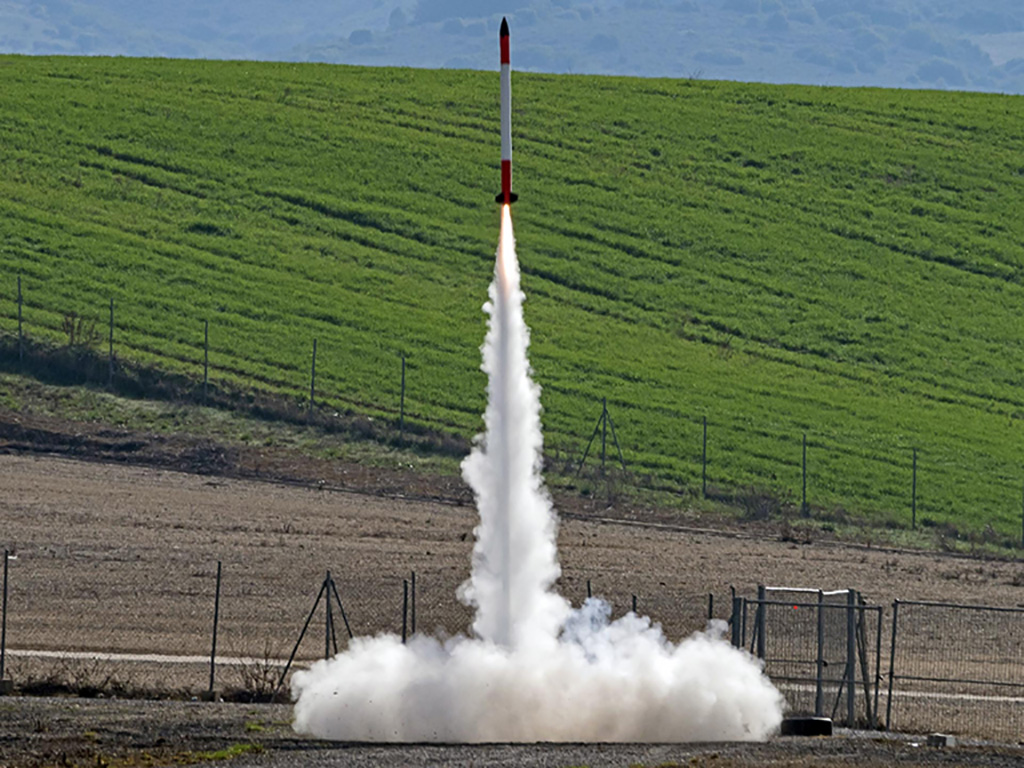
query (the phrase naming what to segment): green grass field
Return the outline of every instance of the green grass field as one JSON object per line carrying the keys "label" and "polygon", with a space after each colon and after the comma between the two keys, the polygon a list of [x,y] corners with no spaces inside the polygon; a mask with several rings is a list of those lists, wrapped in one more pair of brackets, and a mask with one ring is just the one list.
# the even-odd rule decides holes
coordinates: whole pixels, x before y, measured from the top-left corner
{"label": "green grass field", "polygon": [[[513,85],[517,241],[549,450],[581,452],[607,399],[627,463],[642,482],[688,491],[700,487],[702,418],[709,419],[708,482],[724,490],[754,485],[800,501],[802,434],[808,437],[808,499],[821,515],[844,512],[879,524],[910,523],[912,449],[918,449],[918,519],[1005,541],[1019,541],[1024,473],[1021,432],[1024,415],[1024,223],[1017,209],[1024,194],[1024,99],[980,94],[766,86],[711,82],[515,74]],[[420,423],[468,437],[480,429],[485,395],[479,360],[498,224],[497,74],[238,62],[0,57],[0,297],[0,332],[16,332],[15,280],[22,276],[26,330],[34,337],[66,344],[62,323],[71,312],[93,320],[104,345],[108,302],[115,300],[117,355],[201,376],[204,320],[209,320],[213,377],[236,385],[305,396],[313,337],[318,339],[318,391],[335,406],[376,416],[397,416],[401,354],[409,356],[407,410]]]}

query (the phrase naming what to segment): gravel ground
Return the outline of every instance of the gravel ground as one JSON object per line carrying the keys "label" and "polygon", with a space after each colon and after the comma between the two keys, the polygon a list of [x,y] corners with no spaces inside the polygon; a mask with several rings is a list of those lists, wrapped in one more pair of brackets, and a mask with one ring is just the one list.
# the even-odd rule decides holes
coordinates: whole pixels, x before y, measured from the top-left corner
{"label": "gravel ground", "polygon": [[918,739],[840,731],[831,738],[776,738],[762,744],[589,744],[383,745],[323,742],[297,736],[290,727],[290,706],[164,701],[128,701],[13,697],[0,700],[0,767],[5,768],[35,768],[39,766],[105,766],[203,764],[234,755],[230,763],[235,768],[339,768],[343,766],[534,766],[541,768],[572,766],[721,766],[801,766],[845,764],[855,760],[861,768],[876,766],[976,766],[1016,768],[1024,763],[1024,749],[1018,746],[973,743],[948,749],[928,748]]}

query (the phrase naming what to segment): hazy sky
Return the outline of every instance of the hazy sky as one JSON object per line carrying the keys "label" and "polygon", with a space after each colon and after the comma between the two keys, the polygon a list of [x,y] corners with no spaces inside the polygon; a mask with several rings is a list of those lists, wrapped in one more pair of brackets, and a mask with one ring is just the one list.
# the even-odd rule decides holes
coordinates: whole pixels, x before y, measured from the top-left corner
{"label": "hazy sky", "polygon": [[172,4],[155,0],[40,0],[36,2],[0,0],[0,51],[9,53],[185,57],[315,61],[381,66],[496,69],[496,34],[501,15],[508,15],[513,29],[513,66],[520,70],[823,84],[1024,92],[1024,4],[1017,0],[851,0],[338,0],[177,0]]}

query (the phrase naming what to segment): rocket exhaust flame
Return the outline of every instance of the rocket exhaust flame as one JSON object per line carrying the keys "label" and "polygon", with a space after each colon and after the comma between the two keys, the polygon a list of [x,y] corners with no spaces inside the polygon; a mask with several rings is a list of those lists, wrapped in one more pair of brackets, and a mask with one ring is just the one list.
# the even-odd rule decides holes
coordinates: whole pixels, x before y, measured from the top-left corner
{"label": "rocket exhaust flame", "polygon": [[783,701],[753,658],[721,639],[724,622],[673,646],[650,619],[631,614],[610,622],[610,606],[593,598],[577,611],[551,589],[560,572],[556,549],[557,522],[540,475],[542,443],[538,386],[532,381],[527,355],[529,333],[522,315],[523,296],[514,246],[510,208],[503,204],[501,236],[488,303],[489,329],[481,353],[489,384],[484,433],[463,465],[464,476],[474,489],[480,516],[469,579],[460,590],[460,597],[476,608],[472,638],[458,637],[443,641],[417,634],[406,646],[394,635],[354,639],[346,652],[294,675],[295,730],[322,738],[359,741],[461,742],[612,741],[662,742],[764,739],[780,726]]}

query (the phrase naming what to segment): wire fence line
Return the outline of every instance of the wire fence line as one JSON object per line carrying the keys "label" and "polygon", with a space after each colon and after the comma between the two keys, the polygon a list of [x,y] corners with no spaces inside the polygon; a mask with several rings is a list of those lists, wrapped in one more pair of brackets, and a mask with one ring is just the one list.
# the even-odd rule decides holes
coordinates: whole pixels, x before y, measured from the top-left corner
{"label": "wire fence line", "polygon": [[[309,567],[300,574],[271,571],[258,562],[169,562],[154,556],[121,560],[114,558],[62,557],[57,578],[52,563],[37,555],[10,556],[9,602],[3,616],[7,629],[0,667],[17,690],[32,693],[70,691],[88,694],[103,690],[121,695],[198,696],[211,693],[245,699],[264,699],[273,694],[291,655],[299,668],[347,647],[351,638],[386,633],[406,638],[418,632],[442,638],[470,634],[474,611],[455,598],[459,575],[443,573],[395,573],[376,580],[371,588],[338,572],[331,573],[331,614],[326,611],[324,571],[314,582]],[[624,591],[603,595],[597,579],[576,584],[568,598],[578,607],[591,595],[606,597],[616,619],[634,609],[653,618],[674,641],[707,627],[709,604],[728,605],[728,597],[670,590],[651,596]]]}
{"label": "wire fence line", "polygon": [[[197,318],[192,341],[181,334],[172,342],[179,348],[174,354],[143,348],[146,357],[175,359],[178,372],[150,370],[117,356],[126,311],[111,298],[91,318],[74,312],[55,311],[17,278],[12,302],[4,301],[0,317],[11,324],[0,331],[0,338],[9,340],[0,351],[23,367],[52,346],[78,352],[81,372],[89,382],[114,387],[120,382],[132,393],[164,397],[186,391],[195,401],[229,403],[224,391],[247,374],[226,364],[210,365],[210,320]],[[835,505],[836,490],[815,485],[813,467],[838,467],[851,458],[865,460],[864,449],[835,433],[799,434],[778,437],[787,447],[776,456],[756,456],[752,466],[725,467],[716,443],[729,444],[736,436],[723,434],[722,426],[704,416],[688,419],[694,427],[694,453],[688,457],[699,469],[692,482],[678,489],[740,506],[749,518],[765,518],[797,513],[809,515],[818,495],[832,501],[816,503],[820,513],[846,519],[846,511]],[[988,545],[1024,549],[1024,484],[1012,479],[1016,469],[990,467],[992,488],[998,488],[998,500],[985,501],[992,507],[993,523],[975,531],[961,531],[950,521],[949,502],[929,496],[929,489],[940,489],[950,468],[962,466],[962,455],[949,456],[920,446],[900,445],[900,459],[886,462],[883,482],[892,498],[903,498],[900,526],[933,528],[942,542],[965,538]],[[278,365],[276,378],[265,381],[270,388],[287,393],[289,417],[315,420],[318,404],[348,403],[357,410],[384,418],[400,443],[416,434],[435,432],[434,442],[447,452],[464,452],[465,444],[454,433],[465,430],[450,413],[411,408],[407,384],[415,389],[415,379],[407,370],[405,353],[394,357],[392,400],[388,402],[355,402],[336,389],[322,392],[323,361],[318,359],[318,339],[312,335],[301,344],[310,350],[305,370]],[[598,424],[591,432],[589,414],[559,451],[568,454],[567,468],[578,475],[588,458],[604,477],[608,469],[620,467],[626,475],[636,469],[621,445],[606,397],[601,399]],[[382,438],[381,426],[359,423],[358,429]],[[1021,521],[1015,532],[1008,534],[1007,520]],[[161,379],[179,377],[180,385],[172,386]],[[32,309],[31,323],[22,313],[25,307]],[[218,382],[211,381],[211,372],[222,374]],[[38,342],[29,330],[39,331]]]}
{"label": "wire fence line", "polygon": [[882,608],[878,606],[869,606],[858,592],[853,589],[830,591],[760,587],[756,599],[738,597],[734,600],[732,641],[764,661],[766,673],[785,694],[790,713],[830,718],[851,727],[877,728],[880,680]]}
{"label": "wire fence line", "polygon": [[984,732],[996,737],[1019,741],[1024,730],[1024,608],[984,606],[918,601],[895,601],[892,608],[892,637],[888,678],[889,704],[886,716],[886,726],[912,730],[940,715],[955,720],[965,732]]}
{"label": "wire fence line", "polygon": [[1024,731],[1024,608],[895,600],[887,617],[883,606],[869,605],[855,589],[832,592],[761,588],[756,597],[735,597],[731,621],[732,641],[764,661],[766,673],[785,695],[790,714],[824,716],[850,726],[914,732],[942,731],[966,736],[1017,742]]}
{"label": "wire fence line", "polygon": [[[37,557],[5,554],[0,652],[0,693],[77,693],[81,695],[215,696],[254,701],[285,695],[289,673],[347,648],[352,638],[387,633],[401,637],[471,635],[473,611],[454,598],[454,577],[397,572],[368,590],[361,582],[330,574],[314,581],[310,568],[292,579],[252,562],[167,562],[143,557],[125,561],[78,558],[61,564],[59,580],[49,578],[49,564]],[[662,586],[655,594],[636,594],[622,588],[605,594],[598,578],[573,582],[568,598],[577,607],[591,596],[607,600],[613,620],[634,611],[660,625],[671,643],[708,628],[710,618],[726,622],[730,641],[763,661],[766,672],[786,698],[788,713],[824,716],[852,727],[951,732],[967,736],[1017,741],[1024,730],[1024,609],[897,600],[889,613],[851,589],[830,591],[760,587],[755,595],[693,593]]]}

